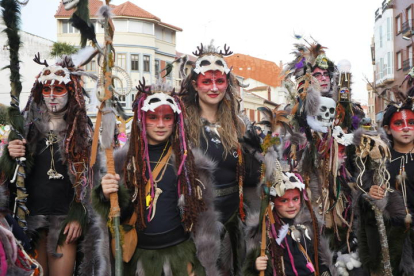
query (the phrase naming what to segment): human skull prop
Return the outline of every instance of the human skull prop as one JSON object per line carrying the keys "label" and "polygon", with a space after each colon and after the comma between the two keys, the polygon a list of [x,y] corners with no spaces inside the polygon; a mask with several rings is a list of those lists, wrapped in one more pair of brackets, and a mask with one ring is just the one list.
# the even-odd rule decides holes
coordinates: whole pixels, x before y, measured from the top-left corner
{"label": "human skull prop", "polygon": [[64,6],[65,10],[70,10],[76,7],[78,4],[80,0],[63,0],[62,2]]}
{"label": "human skull prop", "polygon": [[331,127],[333,123],[335,116],[336,106],[336,102],[331,98],[325,97],[321,97],[319,111],[316,116],[318,121],[320,122],[322,126],[327,127]]}

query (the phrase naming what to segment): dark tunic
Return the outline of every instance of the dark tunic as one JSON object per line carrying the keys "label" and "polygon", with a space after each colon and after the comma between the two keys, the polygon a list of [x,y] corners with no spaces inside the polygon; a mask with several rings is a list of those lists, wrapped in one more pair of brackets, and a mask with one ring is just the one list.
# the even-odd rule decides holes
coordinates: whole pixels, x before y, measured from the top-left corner
{"label": "dark tunic", "polygon": [[404,157],[405,161],[404,165],[407,176],[407,179],[405,180],[407,195],[407,203],[411,214],[414,215],[414,154],[408,154],[400,153],[391,148],[391,162],[387,163],[387,168],[390,174],[390,184],[393,189],[395,189],[396,182],[396,178],[400,172],[401,161],[401,157]]}
{"label": "dark tunic", "polygon": [[[38,215],[67,215],[69,211],[70,205],[74,197],[74,189],[67,173],[67,166],[62,163],[58,143],[57,141],[53,145],[46,148],[46,139],[42,139],[37,143],[36,152],[34,159],[34,165],[30,173],[26,179],[26,185],[28,196],[27,206],[31,216]],[[63,179],[49,179],[47,173],[51,168],[51,163],[52,159],[51,154],[51,147],[53,147],[53,157],[55,170],[63,176]]]}
{"label": "dark tunic", "polygon": [[[205,139],[201,133],[200,144],[201,148],[217,165],[216,169],[214,173],[215,187],[218,193],[215,199],[215,209],[221,213],[220,221],[223,223],[227,222],[232,215],[238,210],[239,204],[238,183],[236,178],[237,176],[237,164],[238,160],[237,151],[233,151],[224,158],[224,148],[219,136],[217,134],[211,126],[204,120],[205,125],[204,127]],[[223,193],[227,195],[220,195],[220,190],[225,191],[231,191],[230,194]]]}
{"label": "dark tunic", "polygon": [[[178,244],[188,239],[189,235],[184,230],[181,221],[180,211],[178,207],[177,178],[171,158],[163,176],[156,186],[162,190],[162,192],[158,198],[156,206],[156,212],[154,218],[150,221],[148,221],[148,215],[149,209],[146,210],[145,217],[146,228],[142,232],[138,232],[138,247],[146,249],[155,249],[164,248]],[[149,154],[151,170],[154,170],[157,163],[160,160],[166,155],[169,147],[165,148],[166,142],[158,145],[149,145]],[[164,171],[162,169],[157,178],[158,179]],[[147,170],[146,176],[148,180],[149,175]]]}

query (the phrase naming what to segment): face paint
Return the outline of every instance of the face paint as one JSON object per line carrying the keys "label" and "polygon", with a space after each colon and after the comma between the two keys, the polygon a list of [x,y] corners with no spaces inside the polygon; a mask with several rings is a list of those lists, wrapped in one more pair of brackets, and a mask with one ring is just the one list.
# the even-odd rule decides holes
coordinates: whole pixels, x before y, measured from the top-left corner
{"label": "face paint", "polygon": [[299,189],[295,188],[296,189],[290,189],[285,191],[285,194],[281,197],[276,197],[274,200],[274,206],[278,215],[282,218],[286,218],[293,219],[297,215],[300,210],[301,204],[300,192]]}
{"label": "face paint", "polygon": [[222,73],[219,71],[207,71],[204,75],[199,73],[195,87],[199,98],[200,104],[213,105],[218,105],[224,97],[228,86],[227,75]]}
{"label": "face paint", "polygon": [[145,123],[147,135],[148,143],[151,145],[156,145],[165,142],[170,137],[172,133],[175,120],[174,113],[172,109],[169,105],[162,105],[154,109],[154,111],[150,111],[146,112]]}
{"label": "face paint", "polygon": [[414,112],[410,110],[403,110],[399,112],[394,113],[391,119],[390,124],[391,129],[397,132],[406,132],[414,130]]}
{"label": "face paint", "polygon": [[66,86],[63,84],[53,84],[55,85],[48,84],[44,84],[43,86],[42,93],[46,106],[49,111],[50,112],[54,113],[59,112],[65,108],[67,104],[68,100],[68,92]]}
{"label": "face paint", "polygon": [[321,90],[321,92],[325,93],[330,91],[331,86],[330,77],[328,70],[322,69],[321,70],[318,66],[312,73],[312,76],[316,78],[320,86]]}

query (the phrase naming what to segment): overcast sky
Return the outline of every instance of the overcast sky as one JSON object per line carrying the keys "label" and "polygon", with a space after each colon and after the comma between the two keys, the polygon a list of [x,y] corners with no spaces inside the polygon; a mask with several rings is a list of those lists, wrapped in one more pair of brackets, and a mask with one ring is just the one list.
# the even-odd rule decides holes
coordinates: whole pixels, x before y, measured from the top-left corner
{"label": "overcast sky", "polygon": [[[204,45],[214,38],[215,46],[221,46],[227,43],[235,53],[245,54],[279,63],[279,61],[286,63],[292,60],[293,43],[298,42],[293,36],[294,32],[300,34],[311,41],[310,36],[328,48],[327,55],[334,63],[346,58],[352,65],[354,98],[367,99],[366,84],[364,80],[364,75],[372,80],[372,71],[370,46],[375,20],[374,11],[381,6],[382,0],[292,0],[288,1],[274,0],[257,0],[253,1],[237,0],[211,1],[181,0],[130,0],[130,1],[158,17],[164,22],[182,28],[183,32],[177,34],[177,50],[186,53],[191,53],[201,41]],[[56,41],[56,24],[54,16],[59,4],[59,0],[29,0],[29,4],[22,9],[22,30]],[[126,0],[111,0],[112,4],[121,4]]]}

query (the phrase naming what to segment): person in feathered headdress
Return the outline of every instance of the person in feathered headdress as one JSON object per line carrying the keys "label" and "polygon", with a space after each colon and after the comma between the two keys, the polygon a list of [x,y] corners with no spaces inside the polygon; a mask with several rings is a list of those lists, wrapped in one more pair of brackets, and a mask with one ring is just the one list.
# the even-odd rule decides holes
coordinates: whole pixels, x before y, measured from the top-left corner
{"label": "person in feathered headdress", "polygon": [[[77,248],[80,238],[85,234],[93,212],[90,208],[90,189],[99,176],[99,166],[89,169],[89,160],[93,126],[86,112],[84,92],[81,79],[82,75],[94,77],[78,68],[89,58],[78,58],[79,63],[75,65],[71,56],[65,56],[54,65],[48,65],[46,61],[41,62],[38,55],[34,61],[45,66],[36,79],[24,112],[25,124],[24,140],[14,140],[9,142],[6,152],[2,157],[2,168],[13,184],[15,173],[10,165],[13,159],[23,156],[28,150],[26,166],[27,170],[26,185],[24,190],[27,194],[27,217],[18,217],[19,221],[27,219],[28,227],[28,233],[39,238],[38,240],[34,238],[37,257],[45,272],[55,275],[72,275],[75,263]],[[11,195],[17,193],[11,185]]]}
{"label": "person in feathered headdress", "polygon": [[[139,92],[133,104],[134,115],[130,138],[124,147],[114,153],[117,175],[107,174],[102,179],[102,185],[95,190],[95,207],[104,218],[108,218],[109,206],[109,193],[118,192],[121,211],[121,221],[126,227],[123,247],[124,255],[124,275],[151,275],[155,276],[168,275],[219,275],[216,265],[220,247],[220,239],[217,222],[218,218],[214,211],[212,174],[216,165],[196,149],[190,149],[188,133],[184,124],[185,112],[184,105],[172,88],[163,83],[145,87],[145,81],[137,88]],[[130,231],[138,233],[138,241],[126,239]]]}

